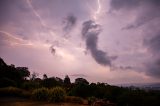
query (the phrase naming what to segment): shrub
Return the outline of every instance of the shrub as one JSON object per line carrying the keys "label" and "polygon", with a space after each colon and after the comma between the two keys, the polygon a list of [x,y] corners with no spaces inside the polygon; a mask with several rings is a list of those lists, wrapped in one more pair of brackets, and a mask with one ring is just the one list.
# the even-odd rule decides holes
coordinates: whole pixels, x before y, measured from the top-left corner
{"label": "shrub", "polygon": [[3,88],[0,88],[0,96],[14,96],[23,97],[27,97],[25,96],[29,94],[25,91],[21,89],[14,87],[7,87]]}
{"label": "shrub", "polygon": [[0,78],[0,87],[7,87],[12,86],[16,86],[16,82],[15,81],[8,78]]}
{"label": "shrub", "polygon": [[88,103],[89,105],[93,104],[93,103],[96,99],[96,98],[92,96],[93,97],[89,97],[88,99]]}
{"label": "shrub", "polygon": [[65,94],[65,90],[63,88],[59,87],[56,87],[49,90],[49,101],[52,102],[60,102],[64,101]]}
{"label": "shrub", "polygon": [[46,88],[40,88],[33,90],[32,94],[32,98],[36,99],[37,100],[47,100],[48,98],[48,89]]}
{"label": "shrub", "polygon": [[81,104],[83,103],[83,99],[80,97],[70,96],[66,96],[65,98],[65,102],[68,102]]}
{"label": "shrub", "polygon": [[31,90],[40,88],[41,87],[39,83],[38,82],[28,81],[29,82],[25,82],[22,84],[22,88],[27,90]]}

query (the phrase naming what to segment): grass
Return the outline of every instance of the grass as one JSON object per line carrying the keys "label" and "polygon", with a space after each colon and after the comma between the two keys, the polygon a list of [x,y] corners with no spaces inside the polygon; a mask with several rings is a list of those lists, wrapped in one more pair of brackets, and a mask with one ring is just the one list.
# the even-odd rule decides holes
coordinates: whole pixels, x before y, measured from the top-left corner
{"label": "grass", "polygon": [[10,98],[6,97],[7,98],[2,97],[4,98],[0,98],[0,106],[86,106],[88,105],[83,105],[72,103],[61,103],[57,104],[45,102],[40,102],[26,99],[18,98],[12,98],[14,97]]}

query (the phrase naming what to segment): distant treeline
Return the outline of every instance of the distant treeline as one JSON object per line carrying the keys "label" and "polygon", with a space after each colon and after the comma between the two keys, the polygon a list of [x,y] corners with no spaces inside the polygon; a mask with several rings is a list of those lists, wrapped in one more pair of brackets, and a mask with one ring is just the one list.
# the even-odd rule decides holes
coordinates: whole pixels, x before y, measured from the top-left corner
{"label": "distant treeline", "polygon": [[[11,86],[18,89],[22,89],[26,91],[34,92],[35,94],[35,90],[40,89],[43,91],[45,89],[49,90],[54,88],[55,87],[59,87],[58,90],[59,88],[62,92],[61,88],[64,89],[65,94],[68,96],[80,97],[86,99],[90,102],[92,102],[96,99],[101,99],[109,101],[113,103],[115,103],[119,106],[160,106],[160,91],[156,90],[150,90],[146,91],[135,87],[124,87],[112,86],[106,83],[89,83],[86,79],[82,78],[76,78],[74,82],[72,84],[68,75],[66,75],[64,79],[62,79],[58,77],[49,77],[45,74],[44,74],[42,79],[37,77],[36,73],[31,74],[27,67],[15,67],[15,65],[8,65],[4,62],[2,58],[0,58],[0,90]],[[1,94],[0,94],[1,97],[3,95]],[[53,91],[52,89],[50,92]],[[47,96],[44,94],[43,94],[43,95]]]}

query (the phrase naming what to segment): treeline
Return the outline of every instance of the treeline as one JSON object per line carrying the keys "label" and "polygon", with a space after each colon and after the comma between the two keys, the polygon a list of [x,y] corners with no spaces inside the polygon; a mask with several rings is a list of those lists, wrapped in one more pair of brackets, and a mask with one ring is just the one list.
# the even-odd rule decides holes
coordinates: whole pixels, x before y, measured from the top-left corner
{"label": "treeline", "polygon": [[[27,96],[25,97],[30,97],[31,94],[35,94],[33,96],[38,99],[43,100],[47,98],[50,100],[59,101],[55,98],[59,98],[62,99],[66,94],[66,100],[68,101],[71,99],[68,97],[77,97],[75,100],[80,101],[77,98],[82,98],[89,101],[87,102],[91,104],[95,101],[100,100],[109,101],[118,105],[119,106],[159,106],[160,104],[160,91],[152,90],[147,91],[134,87],[125,87],[112,86],[106,83],[89,83],[86,79],[82,78],[76,78],[74,82],[72,84],[68,75],[66,75],[64,79],[62,79],[58,77],[49,77],[45,74],[44,74],[42,79],[37,77],[36,73],[31,74],[27,67],[16,67],[13,65],[8,65],[0,58],[0,94],[1,96],[3,91],[3,95],[5,95],[4,90],[7,86],[8,87],[12,86],[11,93],[16,89],[18,89],[20,93],[21,91],[19,90],[29,91]],[[56,95],[55,92],[59,92]],[[19,93],[16,94],[19,95]],[[13,89],[14,86],[14,90]]]}

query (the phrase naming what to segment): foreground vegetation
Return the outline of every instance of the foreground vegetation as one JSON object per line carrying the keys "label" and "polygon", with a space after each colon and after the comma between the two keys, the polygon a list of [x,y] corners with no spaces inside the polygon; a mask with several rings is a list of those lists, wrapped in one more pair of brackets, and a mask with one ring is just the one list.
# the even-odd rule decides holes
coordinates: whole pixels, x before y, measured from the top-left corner
{"label": "foreground vegetation", "polygon": [[26,99],[18,98],[12,98],[14,97],[10,98],[12,97],[8,98],[9,97],[5,98],[0,98],[0,106],[86,106],[88,105],[84,105],[72,103],[52,103],[41,101],[35,101]]}
{"label": "foreground vegetation", "polygon": [[37,74],[35,73],[30,74],[30,72],[27,67],[16,67],[13,65],[7,65],[0,57],[0,96],[1,98],[8,97],[16,97],[25,98],[29,100],[35,100],[47,103],[60,103],[65,102],[83,104],[90,104],[88,105],[97,104],[107,106],[110,104],[110,106],[116,106],[114,105],[123,106],[159,106],[160,104],[160,91],[152,90],[150,90],[146,91],[138,88],[132,87],[125,87],[127,88],[122,87],[112,86],[106,83],[89,83],[86,79],[82,78],[77,78],[74,83],[71,83],[70,80],[69,76],[66,75],[64,79],[62,79],[58,77],[50,77],[48,78],[46,74],[44,74],[42,79],[37,77]]}

